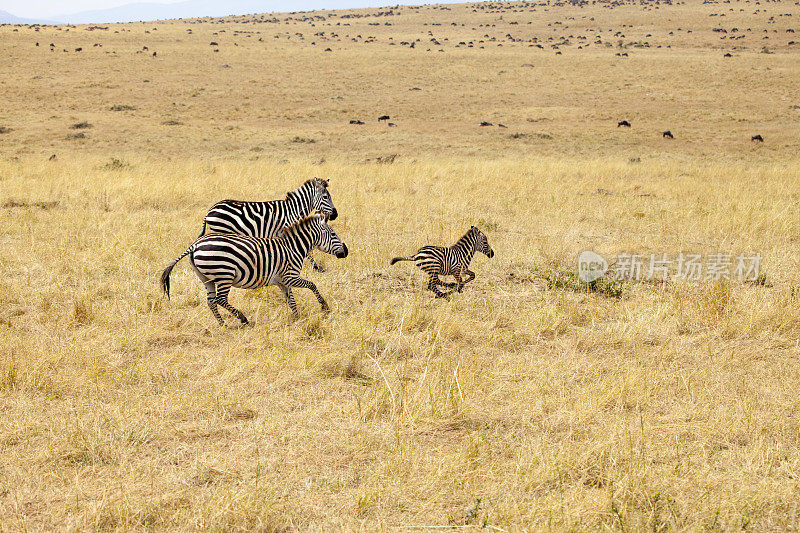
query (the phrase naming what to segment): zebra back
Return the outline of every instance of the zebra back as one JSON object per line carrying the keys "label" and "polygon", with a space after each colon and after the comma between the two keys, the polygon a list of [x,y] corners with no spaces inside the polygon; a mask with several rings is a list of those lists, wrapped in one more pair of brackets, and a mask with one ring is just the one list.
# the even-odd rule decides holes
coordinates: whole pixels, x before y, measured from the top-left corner
{"label": "zebra back", "polygon": [[237,234],[260,238],[274,237],[280,230],[308,216],[314,209],[318,209],[332,220],[338,215],[327,190],[328,182],[318,178],[307,181],[297,189],[289,192],[284,200],[278,200],[263,202],[255,202],[235,200],[226,200],[216,203],[206,214],[201,236],[208,232]]}

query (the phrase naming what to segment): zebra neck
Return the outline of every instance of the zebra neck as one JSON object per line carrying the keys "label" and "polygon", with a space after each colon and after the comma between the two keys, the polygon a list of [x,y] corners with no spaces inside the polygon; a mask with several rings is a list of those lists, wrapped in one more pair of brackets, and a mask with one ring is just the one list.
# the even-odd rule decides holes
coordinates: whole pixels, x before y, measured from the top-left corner
{"label": "zebra neck", "polygon": [[469,264],[476,251],[476,240],[470,231],[461,238],[452,248],[453,251],[461,261],[461,263],[465,266]]}
{"label": "zebra neck", "polygon": [[299,220],[310,214],[313,209],[313,188],[308,186],[310,182],[308,182],[296,190],[289,193],[285,201],[291,215],[295,220]]}
{"label": "zebra neck", "polygon": [[319,240],[320,233],[313,228],[309,227],[298,228],[286,237],[286,241],[290,248],[300,259],[304,259],[309,254],[311,250],[319,246]]}

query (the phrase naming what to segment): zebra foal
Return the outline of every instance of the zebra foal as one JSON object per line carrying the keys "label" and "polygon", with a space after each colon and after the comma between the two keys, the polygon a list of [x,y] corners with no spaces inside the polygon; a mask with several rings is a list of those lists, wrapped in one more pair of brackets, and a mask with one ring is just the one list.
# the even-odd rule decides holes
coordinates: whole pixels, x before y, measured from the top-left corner
{"label": "zebra foal", "polygon": [[199,237],[187,250],[165,268],[161,276],[161,288],[169,299],[170,274],[176,264],[188,254],[190,263],[206,289],[208,306],[220,325],[225,325],[217,306],[227,310],[244,324],[248,324],[247,317],[227,301],[231,287],[253,289],[274,284],[280,287],[295,317],[298,309],[291,288],[307,288],[313,292],[324,310],[328,310],[328,305],[313,282],[304,279],[299,276],[303,260],[312,249],[316,248],[340,258],[348,257],[348,249],[331,227],[327,224],[324,215],[315,214],[281,230],[275,238],[261,238],[230,234],[211,234]]}
{"label": "zebra foal", "polygon": [[[302,219],[315,210],[326,216],[328,220],[335,220],[338,214],[328,190],[329,181],[314,177],[295,190],[289,192],[284,200],[257,202],[233,200],[225,200],[218,202],[211,207],[204,217],[202,230],[199,236],[203,237],[207,233],[230,233],[259,238],[268,238],[276,236],[282,229]],[[309,256],[309,260],[315,270],[323,271]]]}
{"label": "zebra foal", "polygon": [[[391,260],[390,265],[403,261],[412,261],[429,276],[428,288],[438,297],[444,297],[456,290],[461,292],[465,284],[475,279],[475,273],[469,270],[469,265],[476,251],[483,253],[489,258],[494,257],[494,252],[490,246],[484,233],[473,225],[468,232],[451,247],[431,246],[425,246],[421,248],[412,256],[396,257]],[[438,277],[448,275],[455,276],[457,283],[445,283]],[[447,292],[439,291],[440,286],[451,290]],[[466,274],[468,278],[462,280],[462,274]]]}

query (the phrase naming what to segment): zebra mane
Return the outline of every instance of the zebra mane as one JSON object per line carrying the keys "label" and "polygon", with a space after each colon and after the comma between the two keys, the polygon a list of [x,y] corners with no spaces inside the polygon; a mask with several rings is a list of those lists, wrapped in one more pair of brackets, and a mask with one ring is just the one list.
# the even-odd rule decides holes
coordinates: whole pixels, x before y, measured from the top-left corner
{"label": "zebra mane", "polygon": [[313,181],[313,179],[309,179],[296,189],[291,191],[287,192],[286,196],[286,200],[289,200],[301,194],[301,191],[308,187]]}
{"label": "zebra mane", "polygon": [[458,240],[450,249],[461,249],[470,250],[475,249],[479,238],[478,235],[482,232],[476,227],[471,225],[471,228],[461,237]]}
{"label": "zebra mane", "polygon": [[296,233],[301,228],[313,224],[315,220],[325,223],[325,217],[320,214],[316,213],[307,216],[292,224],[281,229],[275,236],[275,238],[282,238]]}
{"label": "zebra mane", "polygon": [[296,189],[288,192],[286,196],[286,200],[289,200],[294,197],[300,195],[302,191],[310,187],[313,191],[314,186],[318,183],[327,189],[329,185],[329,181],[316,177],[311,179],[307,180],[300,186]]}

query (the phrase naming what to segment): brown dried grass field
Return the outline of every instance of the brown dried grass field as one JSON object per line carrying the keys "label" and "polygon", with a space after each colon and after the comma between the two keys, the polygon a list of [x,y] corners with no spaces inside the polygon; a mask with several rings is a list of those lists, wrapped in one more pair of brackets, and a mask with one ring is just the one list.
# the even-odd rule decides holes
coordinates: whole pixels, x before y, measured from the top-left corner
{"label": "brown dried grass field", "polygon": [[[800,58],[796,44],[800,8],[794,2],[690,2],[674,4],[472,4],[342,12],[73,27],[1,27],[0,126],[0,434],[0,531],[89,530],[400,530],[408,528],[514,530],[795,530],[800,528],[800,282],[798,254],[800,179]],[[197,236],[205,210],[220,198],[275,199],[314,175],[328,178],[340,217],[332,224],[352,252],[344,261],[317,253],[329,272],[307,272],[333,308],[324,315],[309,291],[296,290],[301,317],[294,322],[279,290],[233,291],[232,302],[255,322],[252,328],[219,328],[205,304],[205,292],[185,260],[173,272],[171,302],[158,293],[157,276]],[[761,253],[764,283],[714,282],[623,283],[621,297],[584,290],[563,277],[587,248],[602,253]],[[477,280],[446,301],[432,298],[414,265],[387,263],[428,243],[451,244],[474,223],[485,231],[497,255],[474,258]],[[375,121],[387,113],[397,128]]]}

